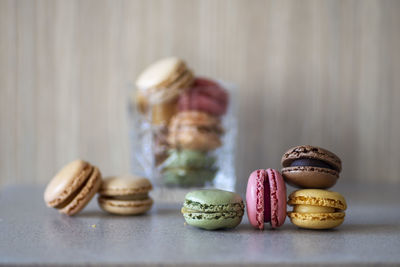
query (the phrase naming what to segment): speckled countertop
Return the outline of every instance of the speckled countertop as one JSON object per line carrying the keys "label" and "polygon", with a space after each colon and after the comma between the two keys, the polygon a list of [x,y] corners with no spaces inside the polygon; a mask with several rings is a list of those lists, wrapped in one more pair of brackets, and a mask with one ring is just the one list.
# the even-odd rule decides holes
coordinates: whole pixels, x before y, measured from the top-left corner
{"label": "speckled countertop", "polygon": [[349,207],[344,224],[337,229],[326,231],[299,230],[287,220],[285,225],[278,230],[267,230],[262,232],[251,228],[246,217],[235,230],[205,231],[185,225],[180,212],[180,205],[157,203],[148,215],[136,217],[122,217],[109,215],[99,210],[96,201],[92,201],[84,211],[75,217],[68,217],[46,207],[42,199],[43,187],[31,186],[9,186],[0,190],[0,265],[94,265],[167,265],[171,266],[202,265],[277,265],[283,266],[300,265],[354,265],[359,264],[386,265],[400,265],[400,187],[386,186],[343,185],[333,188],[346,196]]}

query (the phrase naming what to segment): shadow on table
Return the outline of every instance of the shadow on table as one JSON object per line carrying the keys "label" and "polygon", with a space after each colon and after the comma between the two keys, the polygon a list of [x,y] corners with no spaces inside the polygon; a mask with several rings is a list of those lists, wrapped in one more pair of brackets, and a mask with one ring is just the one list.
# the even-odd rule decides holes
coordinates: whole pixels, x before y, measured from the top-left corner
{"label": "shadow on table", "polygon": [[339,233],[346,234],[357,234],[374,232],[375,233],[396,232],[400,232],[400,224],[344,224],[336,228],[323,230],[307,229],[300,228],[294,225],[287,223],[278,229],[274,229],[270,228],[268,224],[265,225],[265,229],[262,231],[255,228],[247,222],[240,224],[237,228],[226,232],[238,233],[236,232],[247,233],[286,233],[290,232],[303,233],[310,233],[319,234],[317,233],[335,234]]}
{"label": "shadow on table", "polygon": [[336,229],[342,233],[356,234],[369,232],[380,233],[387,232],[400,231],[400,224],[349,224],[344,224]]}
{"label": "shadow on table", "polygon": [[74,217],[79,218],[102,218],[106,219],[110,218],[117,219],[125,219],[128,217],[145,217],[152,216],[151,214],[147,213],[135,215],[120,215],[112,214],[100,211],[90,210],[86,211],[83,211],[80,213],[74,216]]}
{"label": "shadow on table", "polygon": [[[175,216],[180,214],[180,209],[165,207],[153,207],[151,210],[143,214],[133,215],[128,215],[128,218],[129,217],[134,217],[161,216]],[[117,218],[126,218],[127,216],[127,215],[116,215],[112,214],[99,210],[83,210],[78,214],[73,217],[80,218],[112,218],[110,217]]]}

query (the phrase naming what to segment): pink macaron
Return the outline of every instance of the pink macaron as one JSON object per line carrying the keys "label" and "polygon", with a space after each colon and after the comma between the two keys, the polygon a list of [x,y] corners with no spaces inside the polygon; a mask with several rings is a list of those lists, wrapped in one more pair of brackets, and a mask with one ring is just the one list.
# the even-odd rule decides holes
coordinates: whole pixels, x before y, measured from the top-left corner
{"label": "pink macaron", "polygon": [[178,103],[178,107],[179,111],[192,110],[197,110],[205,112],[215,116],[221,116],[225,114],[227,109],[228,103],[228,93],[217,83],[213,81],[203,78],[196,78],[192,87],[183,94],[181,96]]}
{"label": "pink macaron", "polygon": [[260,169],[251,173],[248,181],[246,197],[246,203],[248,219],[253,226],[262,230],[264,229],[264,223],[270,222],[271,228],[277,228],[284,224],[286,217],[286,187],[283,178],[279,172],[273,169]]}

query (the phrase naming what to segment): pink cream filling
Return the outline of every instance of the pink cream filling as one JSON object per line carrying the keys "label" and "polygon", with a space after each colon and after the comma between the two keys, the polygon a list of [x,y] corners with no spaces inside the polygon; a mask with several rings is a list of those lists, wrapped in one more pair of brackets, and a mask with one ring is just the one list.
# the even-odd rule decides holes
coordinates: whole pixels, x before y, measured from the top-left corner
{"label": "pink cream filling", "polygon": [[272,171],[270,172],[272,176],[269,180],[270,184],[271,182],[270,186],[272,189],[270,194],[271,202],[271,214],[272,212],[271,219],[271,225],[274,227],[279,225],[278,218],[278,200],[277,191],[278,191],[277,187],[277,183],[274,171]]}
{"label": "pink cream filling", "polygon": [[256,213],[256,219],[259,229],[263,229],[264,227],[264,222],[266,217],[268,217],[267,213],[269,213],[270,212],[265,213],[265,205],[264,201],[265,197],[264,198],[266,191],[268,186],[266,188],[264,185],[267,176],[265,170],[258,170],[257,173],[257,180],[256,178],[257,186],[257,192]]}

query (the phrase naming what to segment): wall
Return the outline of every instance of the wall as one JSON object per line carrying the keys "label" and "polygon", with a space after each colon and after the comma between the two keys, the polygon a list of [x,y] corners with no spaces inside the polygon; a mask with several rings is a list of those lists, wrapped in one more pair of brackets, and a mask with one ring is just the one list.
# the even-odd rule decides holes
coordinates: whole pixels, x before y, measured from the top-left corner
{"label": "wall", "polygon": [[280,168],[280,157],[285,150],[297,144],[314,144],[330,149],[342,157],[344,169],[341,179],[363,181],[379,180],[399,184],[398,167],[400,160],[400,1],[150,1],[8,1],[0,0],[0,184],[25,183],[46,183],[64,163],[80,156],[98,165],[105,175],[129,172],[129,152],[127,105],[129,93],[138,74],[146,65],[161,57],[175,55],[183,58],[199,74],[231,81],[238,85],[236,96],[238,105],[239,133],[237,144],[237,169],[240,191],[244,186],[248,175],[254,168],[269,167]]}

